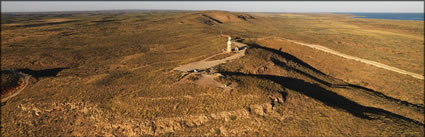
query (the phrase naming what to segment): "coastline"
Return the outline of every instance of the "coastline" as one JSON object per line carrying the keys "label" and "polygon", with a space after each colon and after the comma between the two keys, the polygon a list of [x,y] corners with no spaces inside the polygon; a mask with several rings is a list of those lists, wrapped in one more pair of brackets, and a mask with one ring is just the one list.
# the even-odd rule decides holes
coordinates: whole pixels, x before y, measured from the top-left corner
{"label": "coastline", "polygon": [[[411,21],[424,21],[424,13],[334,13],[337,14],[343,14],[350,15],[353,17],[351,18],[360,19],[377,19],[392,20]],[[409,16],[406,16],[407,15]]]}

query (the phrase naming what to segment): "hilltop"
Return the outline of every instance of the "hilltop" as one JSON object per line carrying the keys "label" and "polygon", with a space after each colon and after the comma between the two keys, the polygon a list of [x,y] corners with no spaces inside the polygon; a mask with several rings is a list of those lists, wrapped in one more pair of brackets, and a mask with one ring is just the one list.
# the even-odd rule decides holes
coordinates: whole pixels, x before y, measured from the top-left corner
{"label": "hilltop", "polygon": [[[110,136],[165,135],[198,136],[202,135],[221,136],[424,136],[423,80],[331,54],[300,44],[300,42],[320,45],[345,54],[378,62],[418,74],[423,76],[423,21],[391,21],[367,19],[354,19],[350,16],[337,14],[284,14],[242,13],[221,11],[137,12],[82,12],[71,14],[36,14],[17,16],[2,16],[1,70],[14,70],[25,77],[28,85],[17,95],[1,103],[1,134],[7,136]],[[233,44],[245,45],[239,52],[225,53],[227,36],[233,37]]]}

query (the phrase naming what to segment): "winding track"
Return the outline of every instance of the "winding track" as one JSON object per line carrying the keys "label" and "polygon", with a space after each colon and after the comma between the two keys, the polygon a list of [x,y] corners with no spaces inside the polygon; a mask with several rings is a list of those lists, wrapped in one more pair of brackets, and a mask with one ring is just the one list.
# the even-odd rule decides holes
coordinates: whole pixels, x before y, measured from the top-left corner
{"label": "winding track", "polygon": [[[235,55],[230,56],[223,59],[208,61],[210,59],[218,55],[224,54],[228,52],[224,52],[213,55],[203,60],[186,64],[175,68],[172,70],[176,70],[186,72],[196,70],[203,70],[216,66],[220,64],[225,63],[231,60],[237,59],[245,55],[246,49],[247,49],[247,45],[242,43],[237,42],[233,42],[235,46],[239,47],[240,49],[241,50],[237,51]],[[200,74],[200,78],[195,83],[203,86],[216,87],[220,87],[225,89],[229,89],[230,88],[225,85],[223,87],[223,84],[213,79],[218,76],[214,74],[208,74],[196,72]]]}
{"label": "winding track", "polygon": [[371,65],[375,66],[376,67],[381,68],[392,71],[402,74],[408,75],[421,80],[424,80],[424,76],[419,74],[414,73],[407,71],[394,67],[390,66],[377,62],[369,60],[356,57],[341,53],[331,49],[325,47],[320,45],[313,44],[309,44],[296,41],[283,38],[277,38],[280,40],[284,40],[289,41],[294,43],[312,48],[325,52],[332,54],[348,59],[354,60]]}
{"label": "winding track", "polygon": [[24,90],[27,86],[29,82],[27,81],[29,81],[29,77],[26,76],[19,73],[17,73],[19,76],[24,78],[24,86],[18,89],[18,91],[17,91],[13,94],[5,98],[3,98],[1,99],[1,103],[5,102],[11,98],[14,97]]}

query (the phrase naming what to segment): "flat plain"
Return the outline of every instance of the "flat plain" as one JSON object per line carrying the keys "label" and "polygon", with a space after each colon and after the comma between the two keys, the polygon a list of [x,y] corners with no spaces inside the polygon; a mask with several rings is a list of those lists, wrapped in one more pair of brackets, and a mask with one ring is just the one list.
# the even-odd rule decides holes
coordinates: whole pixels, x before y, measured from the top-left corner
{"label": "flat plain", "polygon": [[[32,13],[2,13],[1,26],[1,69],[19,72],[29,78],[29,83],[21,93],[1,104],[1,134],[7,136],[133,136],[143,135],[166,136],[200,135],[223,136],[424,136],[424,80],[344,58],[295,43],[293,41],[320,45],[341,53],[381,63],[424,76],[424,21],[407,21],[354,18],[350,15],[338,14],[310,14],[244,13],[217,11],[99,11],[95,12]],[[193,62],[221,60],[240,54],[236,53],[224,53],[227,37],[239,38],[233,42],[246,45],[243,56],[207,69],[187,71],[179,71],[174,69]]]}

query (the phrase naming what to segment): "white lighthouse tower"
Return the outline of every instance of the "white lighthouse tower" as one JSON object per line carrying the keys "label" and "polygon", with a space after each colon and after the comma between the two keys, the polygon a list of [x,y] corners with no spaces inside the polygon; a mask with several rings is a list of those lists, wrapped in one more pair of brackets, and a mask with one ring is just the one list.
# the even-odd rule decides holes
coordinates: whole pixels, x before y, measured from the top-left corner
{"label": "white lighthouse tower", "polygon": [[231,37],[228,37],[227,46],[227,52],[232,52],[231,45]]}

